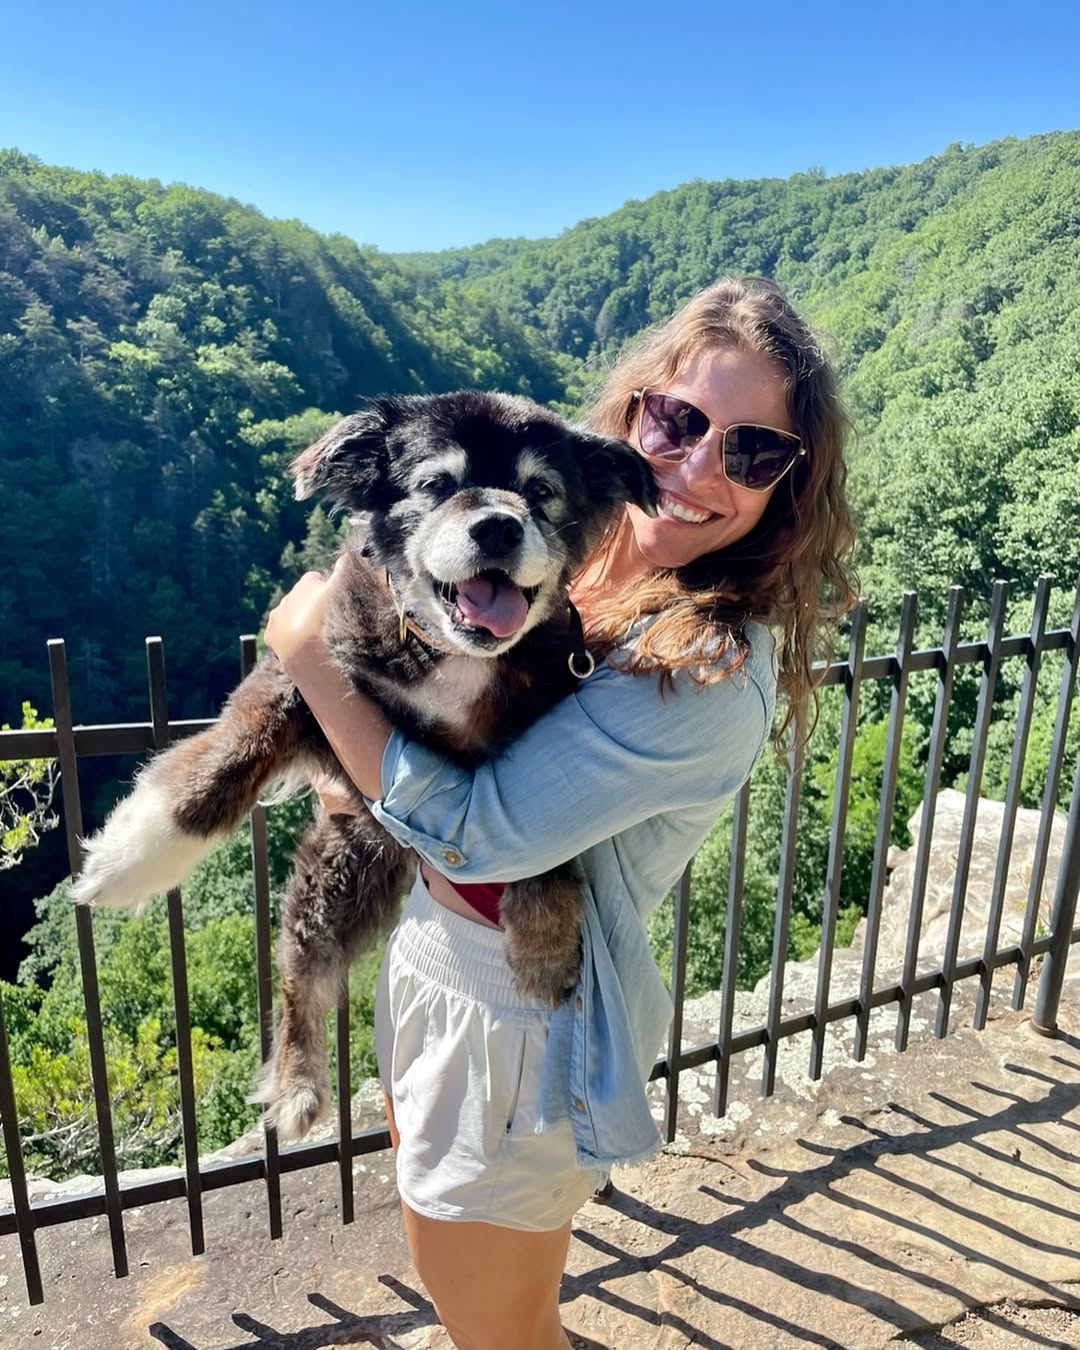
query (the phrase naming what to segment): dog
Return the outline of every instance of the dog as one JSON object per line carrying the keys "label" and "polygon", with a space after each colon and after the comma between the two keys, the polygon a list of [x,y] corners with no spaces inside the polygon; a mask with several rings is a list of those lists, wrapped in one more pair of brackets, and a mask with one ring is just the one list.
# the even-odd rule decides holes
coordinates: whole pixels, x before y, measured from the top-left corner
{"label": "dog", "polygon": [[[576,428],[529,399],[475,391],[374,399],[299,454],[291,465],[298,500],[323,492],[353,518],[335,575],[323,634],[334,663],[354,686],[377,700],[396,727],[458,761],[472,764],[497,753],[590,673],[593,662],[568,595],[568,582],[628,501],[655,512],[656,487],[644,460],[625,442]],[[283,899],[279,944],[280,1001],[273,1048],[252,1098],[266,1105],[266,1121],[288,1139],[300,1138],[327,1111],[329,1100],[325,1020],[343,985],[351,959],[389,927],[415,875],[416,857],[374,821],[298,692],[273,656],[261,661],[229,697],[215,725],[155,756],[86,847],[83,867],[72,888],[75,902],[142,909],[151,897],[178,885],[216,842],[229,835],[275,783],[282,797],[326,773],[354,794],[357,815],[321,811],[297,849]],[[578,982],[580,959],[580,893],[573,863],[507,887],[499,904],[509,960],[520,990],[555,1007]]]}

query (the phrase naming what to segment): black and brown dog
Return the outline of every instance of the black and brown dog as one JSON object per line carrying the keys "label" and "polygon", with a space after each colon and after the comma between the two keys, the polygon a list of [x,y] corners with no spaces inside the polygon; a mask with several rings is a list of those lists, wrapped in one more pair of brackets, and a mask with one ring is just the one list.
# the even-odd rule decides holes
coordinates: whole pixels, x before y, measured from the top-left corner
{"label": "black and brown dog", "polygon": [[[569,581],[628,500],[653,510],[656,490],[644,461],[624,442],[572,427],[551,412],[523,398],[464,390],[453,394],[376,399],[334,427],[292,463],[299,499],[323,492],[355,517],[331,599],[324,635],[335,664],[356,687],[375,697],[398,728],[462,762],[475,762],[495,753],[573,688],[591,665],[566,595]],[[181,881],[216,842],[232,832],[274,783],[302,787],[317,773],[329,773],[354,792],[310,711],[276,660],[269,657],[240,684],[211,728],[166,750],[141,770],[134,789],[87,844],[84,866],[72,889],[76,902],[138,909]],[[411,884],[417,859],[374,821],[357,794],[358,815],[318,814],[298,848],[283,904],[279,953],[281,1000],[274,1049],[255,1094],[284,1138],[300,1138],[327,1109],[329,1095],[324,1024],[355,954],[376,942]],[[508,886],[499,905],[511,964],[522,991],[556,1005],[577,982],[580,957],[580,897],[572,865]]]}

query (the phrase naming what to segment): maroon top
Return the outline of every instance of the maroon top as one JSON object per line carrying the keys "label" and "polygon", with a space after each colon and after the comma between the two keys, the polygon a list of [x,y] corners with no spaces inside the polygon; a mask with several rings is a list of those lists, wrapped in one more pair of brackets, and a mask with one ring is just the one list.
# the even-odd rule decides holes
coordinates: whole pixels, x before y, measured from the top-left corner
{"label": "maroon top", "polygon": [[482,916],[502,928],[499,913],[499,902],[505,887],[505,883],[460,883],[447,878],[454,889],[468,904]]}

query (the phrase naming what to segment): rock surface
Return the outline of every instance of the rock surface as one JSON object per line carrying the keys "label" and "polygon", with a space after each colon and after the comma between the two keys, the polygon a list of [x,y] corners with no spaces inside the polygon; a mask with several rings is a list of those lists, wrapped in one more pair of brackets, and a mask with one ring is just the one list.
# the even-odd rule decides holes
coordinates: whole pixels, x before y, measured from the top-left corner
{"label": "rock surface", "polygon": [[[997,1009],[982,1034],[962,1025],[941,1042],[921,1030],[905,1055],[878,1040],[864,1063],[832,1062],[818,1083],[794,1072],[794,1060],[771,1099],[754,1101],[758,1065],[747,1055],[734,1065],[731,1109],[722,1121],[709,1115],[713,1071],[683,1072],[678,1134],[672,1148],[640,1169],[618,1170],[611,1203],[586,1205],[576,1218],[563,1297],[563,1321],[581,1345],[632,1347],[792,1347],[810,1344],[871,1350],[902,1339],[926,1346],[1080,1346],[1080,990],[1069,980],[1058,1040],[1036,1035],[1025,1014]],[[207,1255],[191,1258],[183,1200],[126,1212],[131,1277],[114,1279],[105,1219],[41,1230],[37,1238],[47,1291],[43,1308],[27,1306],[16,1237],[0,1238],[0,1345],[112,1350],[162,1345],[178,1350],[312,1350],[321,1346],[450,1347],[407,1256],[388,1154],[355,1164],[356,1223],[341,1226],[335,1166],[283,1176],[285,1236],[269,1241],[265,1189],[260,1182],[205,1194]],[[716,1003],[713,997],[688,1005],[688,1042],[714,1033]]]}
{"label": "rock surface", "polygon": [[[938,964],[945,949],[965,804],[965,795],[951,788],[940,791],[934,812],[932,841],[919,944],[919,968]],[[974,836],[964,898],[964,913],[959,946],[960,957],[982,955],[1004,821],[1004,803],[980,799],[977,806]],[[890,862],[892,869],[883,899],[881,932],[878,949],[878,984],[885,984],[891,972],[902,970],[921,822],[921,807],[908,824],[914,843],[906,850],[893,850]],[[1016,812],[998,944],[1002,948],[1021,939],[1041,812],[1022,808]],[[1046,929],[1057,879],[1067,819],[1060,811],[1052,819],[1045,874],[1037,907],[1038,923]],[[853,949],[860,954],[865,922],[860,926]]]}

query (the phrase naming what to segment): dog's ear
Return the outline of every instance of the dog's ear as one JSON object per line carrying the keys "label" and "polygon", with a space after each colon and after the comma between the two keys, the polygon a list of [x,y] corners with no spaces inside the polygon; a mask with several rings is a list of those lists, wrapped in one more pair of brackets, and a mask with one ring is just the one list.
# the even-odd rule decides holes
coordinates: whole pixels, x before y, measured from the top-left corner
{"label": "dog's ear", "polygon": [[579,444],[578,458],[593,502],[600,507],[608,505],[612,508],[623,503],[633,503],[650,516],[657,515],[657,489],[652,473],[643,457],[624,440],[574,428],[572,435]]}
{"label": "dog's ear", "polygon": [[318,493],[324,493],[350,511],[374,510],[389,505],[395,494],[389,473],[388,432],[401,420],[401,411],[395,399],[374,399],[362,410],[339,421],[318,440],[295,457],[290,466],[290,472],[294,478],[296,500],[304,500]]}

